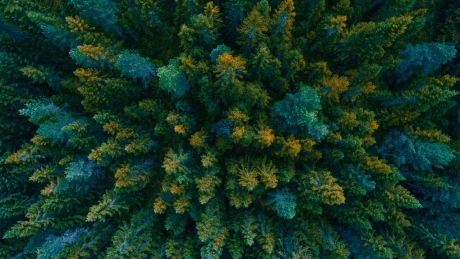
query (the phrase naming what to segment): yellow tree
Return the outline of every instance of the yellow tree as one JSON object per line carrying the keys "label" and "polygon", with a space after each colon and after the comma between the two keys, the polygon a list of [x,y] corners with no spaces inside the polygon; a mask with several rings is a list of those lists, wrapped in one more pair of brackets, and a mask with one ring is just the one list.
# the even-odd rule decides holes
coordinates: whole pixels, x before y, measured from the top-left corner
{"label": "yellow tree", "polygon": [[242,47],[243,52],[247,57],[255,47],[260,43],[264,41],[267,37],[267,32],[270,30],[271,20],[269,16],[271,8],[266,0],[263,0],[258,3],[243,21],[241,25],[237,30],[239,34],[237,43]]}

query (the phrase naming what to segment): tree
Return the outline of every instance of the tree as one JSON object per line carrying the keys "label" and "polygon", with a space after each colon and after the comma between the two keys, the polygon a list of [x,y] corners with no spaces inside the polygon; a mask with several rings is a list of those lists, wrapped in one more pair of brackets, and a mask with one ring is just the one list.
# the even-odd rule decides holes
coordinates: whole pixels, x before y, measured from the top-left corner
{"label": "tree", "polygon": [[246,71],[246,61],[241,57],[233,57],[229,52],[225,52],[216,59],[216,68],[214,71],[218,79],[216,84],[225,87],[229,86],[236,85],[245,73]]}
{"label": "tree", "polygon": [[59,28],[55,26],[47,24],[41,26],[43,33],[50,42],[56,46],[62,49],[62,50],[70,48],[73,48],[79,45],[79,43],[72,34],[71,32],[65,29]]}
{"label": "tree", "polygon": [[119,9],[118,5],[114,2],[109,0],[94,0],[88,1],[76,0],[72,0],[68,3],[72,5],[78,10],[79,10],[82,16],[90,20],[96,24],[101,26],[107,29],[116,29],[115,24],[117,21],[117,17]]}
{"label": "tree", "polygon": [[237,30],[239,35],[238,42],[240,46],[242,46],[244,54],[248,56],[258,43],[263,41],[267,37],[266,34],[269,30],[270,20],[269,14],[271,9],[267,1],[260,1],[253,9],[243,21],[241,25]]}
{"label": "tree", "polygon": [[421,141],[417,141],[417,137],[413,137],[411,138],[404,134],[396,130],[393,130],[386,136],[384,141],[379,149],[379,153],[386,159],[398,166],[409,165],[416,170],[424,170],[431,171],[435,168],[442,168],[447,165],[455,156],[452,149],[450,149],[447,145],[438,143],[433,143]]}
{"label": "tree", "polygon": [[328,132],[327,126],[318,120],[317,116],[318,112],[321,108],[320,103],[320,99],[316,91],[312,88],[304,85],[296,94],[287,94],[285,99],[274,104],[271,108],[271,115],[275,123],[280,131],[296,134],[304,133],[311,137],[317,141],[321,140]]}
{"label": "tree", "polygon": [[180,98],[184,97],[186,92],[189,91],[189,86],[188,82],[186,78],[181,71],[178,70],[176,61],[170,60],[168,66],[158,68],[158,75],[160,83],[159,82],[159,87],[163,90],[171,94],[173,98]]}
{"label": "tree", "polygon": [[121,75],[137,80],[140,79],[144,85],[147,85],[150,79],[156,76],[156,70],[154,65],[150,63],[148,58],[142,58],[138,53],[127,51],[120,55],[115,66],[121,70]]}
{"label": "tree", "polygon": [[406,81],[416,73],[421,72],[422,77],[430,74],[441,67],[441,65],[445,64],[450,61],[456,56],[457,50],[455,49],[455,45],[445,43],[433,42],[435,43],[408,44],[405,49],[400,51],[397,57],[402,60],[395,68],[396,73],[399,75],[398,83]]}
{"label": "tree", "polygon": [[295,215],[296,204],[295,200],[296,200],[295,196],[287,189],[286,188],[281,190],[277,190],[268,194],[270,198],[269,199],[267,203],[268,204],[273,204],[273,208],[281,218],[292,219]]}

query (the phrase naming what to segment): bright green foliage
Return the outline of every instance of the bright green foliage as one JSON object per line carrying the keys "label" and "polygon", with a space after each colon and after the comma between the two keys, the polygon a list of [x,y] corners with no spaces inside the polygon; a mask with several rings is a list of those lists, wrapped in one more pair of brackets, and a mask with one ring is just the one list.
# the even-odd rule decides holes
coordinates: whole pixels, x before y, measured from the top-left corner
{"label": "bright green foliage", "polygon": [[459,258],[460,200],[459,170],[460,128],[458,121],[460,6],[456,1],[375,0],[231,0],[227,1],[89,0],[0,1],[0,234],[0,258],[235,258],[332,258],[415,258]]}

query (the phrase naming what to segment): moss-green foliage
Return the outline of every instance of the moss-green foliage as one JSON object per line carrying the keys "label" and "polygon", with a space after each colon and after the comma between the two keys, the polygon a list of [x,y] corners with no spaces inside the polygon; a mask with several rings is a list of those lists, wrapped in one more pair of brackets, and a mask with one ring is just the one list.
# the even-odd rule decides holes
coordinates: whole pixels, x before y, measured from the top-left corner
{"label": "moss-green foliage", "polygon": [[460,130],[458,115],[460,5],[454,1],[341,0],[337,1],[266,0],[194,1],[122,0],[19,0],[0,2],[0,235],[0,258],[213,258],[459,258],[460,200],[459,172]]}

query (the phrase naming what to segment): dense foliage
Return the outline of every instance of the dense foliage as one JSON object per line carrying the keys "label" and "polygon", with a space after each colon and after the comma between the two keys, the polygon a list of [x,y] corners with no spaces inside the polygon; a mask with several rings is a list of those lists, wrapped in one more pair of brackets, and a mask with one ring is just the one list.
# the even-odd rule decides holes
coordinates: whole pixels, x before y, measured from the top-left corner
{"label": "dense foliage", "polygon": [[2,0],[0,4],[0,208],[0,258],[278,258],[460,258],[460,111],[458,96],[460,69],[460,2],[453,0],[260,0]]}

